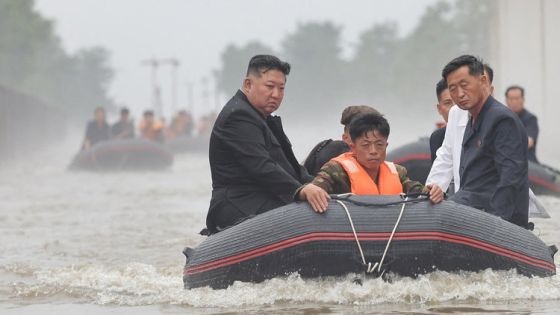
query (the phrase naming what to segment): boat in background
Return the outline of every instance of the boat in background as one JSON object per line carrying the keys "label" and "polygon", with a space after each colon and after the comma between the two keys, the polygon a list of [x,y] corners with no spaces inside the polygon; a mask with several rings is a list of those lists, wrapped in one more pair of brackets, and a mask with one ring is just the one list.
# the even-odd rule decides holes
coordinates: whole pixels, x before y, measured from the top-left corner
{"label": "boat in background", "polygon": [[118,139],[101,142],[95,145],[90,149],[78,153],[72,162],[69,168],[73,170],[106,171],[137,170],[161,170],[171,167],[174,159],[172,154],[160,144],[153,141],[138,138],[140,139]]}

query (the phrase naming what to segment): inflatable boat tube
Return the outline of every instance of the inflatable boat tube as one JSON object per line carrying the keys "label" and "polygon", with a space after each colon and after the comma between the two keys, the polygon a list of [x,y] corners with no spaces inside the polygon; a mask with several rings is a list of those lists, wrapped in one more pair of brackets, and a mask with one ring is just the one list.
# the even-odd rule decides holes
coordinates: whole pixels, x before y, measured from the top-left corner
{"label": "inflatable boat tube", "polygon": [[113,171],[118,170],[158,170],[167,168],[171,166],[173,162],[173,156],[161,145],[157,143],[143,139],[120,139],[101,142],[97,144],[87,151],[81,152],[76,156],[70,166],[71,170]]}
{"label": "inflatable boat tube", "polygon": [[[388,240],[401,212],[403,199],[399,196],[351,196],[342,201],[331,200],[327,212],[323,214],[314,213],[307,203],[294,203],[259,215],[209,237],[194,249],[188,248],[184,250],[187,260],[183,276],[185,288],[209,287],[224,288],[236,281],[256,282],[297,272],[303,277],[341,276],[350,273],[363,273],[368,267],[363,262],[371,263],[380,262],[387,247],[387,253],[379,272],[383,272],[412,277],[438,270],[450,272],[483,270],[489,268],[496,270],[514,270],[526,276],[552,276],[557,271],[553,259],[555,247],[548,247],[531,232],[487,213],[449,201],[434,205],[427,201],[406,203],[402,216],[390,245]],[[363,260],[359,250],[358,242],[363,252]],[[349,216],[355,228],[354,235]]]}
{"label": "inflatable boat tube", "polygon": [[[411,179],[425,183],[431,167],[431,158],[428,138],[420,138],[419,140],[399,147],[393,150],[388,153],[386,159],[407,168],[408,174]],[[529,161],[529,185],[535,194],[540,195],[547,195],[560,196],[560,171],[545,165]]]}

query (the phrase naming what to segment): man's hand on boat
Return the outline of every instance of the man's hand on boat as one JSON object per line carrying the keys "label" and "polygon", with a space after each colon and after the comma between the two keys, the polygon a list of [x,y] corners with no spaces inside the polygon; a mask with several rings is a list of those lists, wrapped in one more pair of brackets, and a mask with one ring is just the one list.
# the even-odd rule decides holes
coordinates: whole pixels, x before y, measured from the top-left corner
{"label": "man's hand on boat", "polygon": [[425,186],[425,190],[427,190],[428,191],[430,200],[435,204],[439,203],[443,201],[445,196],[443,191],[438,185],[434,184],[429,184]]}
{"label": "man's hand on boat", "polygon": [[306,200],[311,206],[314,211],[318,213],[322,213],[326,211],[328,207],[328,201],[331,199],[327,192],[318,186],[313,184],[307,184],[301,188],[298,194],[298,199],[304,201],[302,200]]}

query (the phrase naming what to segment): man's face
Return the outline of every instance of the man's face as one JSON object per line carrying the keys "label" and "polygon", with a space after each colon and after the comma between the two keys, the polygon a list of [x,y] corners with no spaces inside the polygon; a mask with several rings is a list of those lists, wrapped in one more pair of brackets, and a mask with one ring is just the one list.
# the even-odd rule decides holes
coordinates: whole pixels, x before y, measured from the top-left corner
{"label": "man's face", "polygon": [[475,109],[482,106],[487,97],[490,90],[489,87],[486,75],[470,75],[468,66],[465,65],[450,73],[447,77],[447,82],[450,95],[454,103],[464,110],[468,110]]}
{"label": "man's face", "polygon": [[126,122],[127,122],[129,117],[129,113],[127,112],[122,112],[121,115],[121,121]]}
{"label": "man's face", "polygon": [[96,110],[94,114],[95,118],[95,121],[98,123],[103,123],[105,120],[105,112],[102,110]]}
{"label": "man's face", "polygon": [[283,99],[286,80],[285,74],[278,70],[268,70],[259,77],[255,75],[251,74],[246,78],[243,85],[243,89],[249,101],[262,115],[267,116],[276,111],[280,106]]}
{"label": "man's face", "polygon": [[388,145],[387,138],[382,135],[376,130],[365,133],[366,134],[356,138],[354,142],[349,145],[358,162],[367,170],[373,170],[377,171],[380,165],[385,161],[386,153],[386,149]]}
{"label": "man's face", "polygon": [[451,108],[454,104],[448,89],[446,89],[441,92],[439,100],[437,105],[437,109],[439,113],[447,123],[448,119],[448,115]]}
{"label": "man's face", "polygon": [[507,105],[513,112],[518,113],[522,111],[524,107],[524,98],[520,89],[512,89],[507,93],[506,100]]}
{"label": "man's face", "polygon": [[152,125],[154,122],[154,116],[152,115],[146,115],[144,116],[146,125]]}

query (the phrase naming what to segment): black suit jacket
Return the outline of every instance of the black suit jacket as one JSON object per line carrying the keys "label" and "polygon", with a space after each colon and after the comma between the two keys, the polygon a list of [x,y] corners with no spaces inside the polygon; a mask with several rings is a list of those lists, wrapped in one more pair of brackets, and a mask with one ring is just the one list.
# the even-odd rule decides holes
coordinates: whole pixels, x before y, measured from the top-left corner
{"label": "black suit jacket", "polygon": [[486,211],[523,227],[528,227],[528,181],[527,136],[524,128],[518,117],[508,108],[490,96],[485,103],[474,123],[471,116],[466,127],[463,140],[460,167],[461,184],[459,190],[454,196],[455,201]]}
{"label": "black suit jacket", "polygon": [[280,117],[269,116],[265,118],[250,104],[247,97],[239,90],[234,97],[227,103],[218,116],[212,131],[210,141],[209,156],[212,176],[213,188],[212,197],[207,218],[207,226],[210,232],[214,233],[253,215],[259,214],[294,201],[295,194],[302,185],[313,179],[302,166],[297,162],[290,143],[283,130]]}
{"label": "black suit jacket", "polygon": [[431,154],[431,159],[432,163],[434,162],[437,156],[437,151],[441,146],[445,137],[446,127],[441,128],[437,129],[431,134],[429,141]]}

